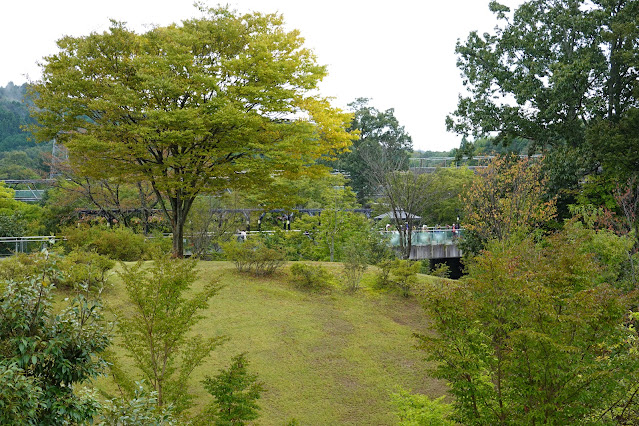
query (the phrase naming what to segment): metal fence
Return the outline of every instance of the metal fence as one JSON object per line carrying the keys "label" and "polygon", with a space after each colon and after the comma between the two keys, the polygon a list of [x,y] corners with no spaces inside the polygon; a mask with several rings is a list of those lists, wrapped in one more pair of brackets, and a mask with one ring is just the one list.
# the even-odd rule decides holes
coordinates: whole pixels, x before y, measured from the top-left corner
{"label": "metal fence", "polygon": [[[31,236],[9,237],[0,237],[0,257],[6,257],[18,253],[31,253],[40,251],[51,246],[65,237],[50,235],[48,236]],[[415,246],[438,245],[451,245],[456,243],[460,236],[463,235],[463,229],[457,229],[453,231],[451,228],[429,228],[425,230],[416,230],[412,232],[412,244]],[[380,231],[389,237],[389,244],[392,246],[400,246],[400,234],[396,231]],[[248,236],[263,233],[271,233],[276,231],[251,231]],[[190,241],[185,237],[185,248],[190,249],[189,245]],[[234,236],[238,238],[244,238],[239,233]],[[162,237],[170,237],[172,234],[166,234]],[[298,230],[292,230],[289,232],[301,232]]]}
{"label": "metal fence", "polygon": [[[428,228],[430,229],[412,231],[411,236],[412,245],[416,246],[435,245],[449,245],[456,244],[457,241],[463,233],[463,228],[454,230],[451,228]],[[390,246],[400,246],[400,236],[398,231],[383,231],[390,235]]]}
{"label": "metal fence", "polygon": [[16,253],[30,253],[40,251],[45,248],[48,248],[56,242],[56,236],[21,236],[19,237],[0,237],[0,256],[4,257],[12,255]]}

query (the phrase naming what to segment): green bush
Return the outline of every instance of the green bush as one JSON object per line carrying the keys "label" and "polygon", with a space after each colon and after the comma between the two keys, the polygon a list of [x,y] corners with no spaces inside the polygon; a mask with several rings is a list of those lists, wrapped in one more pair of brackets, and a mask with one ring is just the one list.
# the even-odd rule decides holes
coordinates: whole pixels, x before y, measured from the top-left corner
{"label": "green bush", "polygon": [[348,290],[355,291],[359,289],[361,279],[368,266],[367,262],[369,255],[368,251],[360,247],[355,240],[350,240],[344,249],[343,260],[343,275]]}
{"label": "green bush", "polygon": [[83,249],[87,251],[94,251],[99,254],[109,257],[115,260],[126,261],[133,261],[141,259],[147,254],[150,249],[150,244],[147,244],[144,235],[134,233],[131,229],[122,227],[110,228],[99,226],[80,226],[78,227],[70,227],[64,228],[61,232],[66,238],[64,245],[67,252],[77,249]]}
{"label": "green bush", "polygon": [[59,255],[54,253],[47,255],[42,253],[30,254],[19,254],[0,261],[0,281],[35,279],[42,280],[46,274],[48,282],[55,284],[57,288],[91,290],[101,290],[107,282],[107,272],[115,266],[115,261],[94,252],[89,252],[81,250],[75,250],[66,255]]}
{"label": "green bush", "polygon": [[235,266],[239,272],[246,272],[250,271],[252,261],[251,261],[253,254],[252,252],[255,247],[255,241],[240,243],[235,240],[232,240],[221,244],[221,247],[227,260],[234,262]]}
{"label": "green bush", "polygon": [[262,248],[256,252],[256,259],[254,265],[254,273],[257,275],[271,275],[286,262],[284,253],[278,250],[274,249]]}
{"label": "green bush", "polygon": [[157,391],[147,392],[141,382],[137,382],[134,397],[130,400],[120,399],[107,400],[102,407],[102,412],[98,419],[97,425],[101,426],[116,425],[123,426],[151,425],[164,426],[168,426],[177,424],[172,415],[172,407],[158,407]]}
{"label": "green bush", "polygon": [[290,270],[293,276],[294,282],[301,288],[316,291],[330,287],[333,281],[333,278],[332,274],[320,265],[312,265],[305,263],[296,263],[291,266]]}
{"label": "green bush", "polygon": [[81,250],[74,250],[65,256],[59,257],[56,261],[56,268],[59,272],[52,277],[52,281],[58,288],[75,289],[82,289],[92,291],[98,291],[105,287],[107,279],[107,272],[115,266],[115,261],[105,256],[100,255],[95,252],[89,252]]}
{"label": "green bush", "polygon": [[429,271],[430,275],[442,278],[449,278],[450,276],[450,267],[445,263],[436,263],[430,272]]}
{"label": "green bush", "polygon": [[233,240],[222,244],[222,249],[225,255],[226,259],[234,262],[236,267],[239,272],[249,272],[255,275],[271,275],[285,263],[285,255],[282,251],[275,248],[268,248],[261,240],[253,239],[241,242]]}
{"label": "green bush", "polygon": [[377,264],[379,271],[376,275],[374,284],[375,288],[382,289],[386,289],[390,287],[393,283],[390,276],[391,268],[393,264],[392,260],[388,259],[384,259]]}
{"label": "green bush", "polygon": [[452,406],[443,402],[444,396],[433,400],[425,395],[415,394],[411,394],[403,389],[398,392],[391,395],[392,402],[395,408],[395,412],[399,418],[398,426],[420,426],[424,425],[433,426],[446,426],[456,424],[447,418],[452,414]]}
{"label": "green bush", "polygon": [[419,262],[413,262],[409,260],[394,260],[390,270],[394,283],[398,288],[404,297],[408,297],[409,296],[414,283],[416,282],[416,275],[421,266]]}
{"label": "green bush", "polygon": [[45,267],[41,276],[28,278],[16,277],[3,288],[0,295],[0,424],[52,425],[85,424],[90,422],[100,409],[95,398],[76,391],[102,373],[105,365],[101,355],[110,343],[110,326],[102,315],[102,308],[98,301],[90,301],[79,295],[65,307],[53,306],[53,295],[45,277],[51,270]]}
{"label": "green bush", "polygon": [[43,392],[33,377],[26,376],[25,371],[18,367],[16,363],[8,363],[3,360],[0,363],[0,424],[4,425],[15,424],[34,424],[37,417],[37,413],[41,408],[42,404],[41,400]]}
{"label": "green bush", "polygon": [[420,262],[413,262],[409,260],[394,260],[386,259],[377,264],[379,271],[375,278],[374,287],[380,289],[388,289],[395,288],[399,290],[404,297],[408,297],[416,280],[416,275],[422,265]]}
{"label": "green bush", "polygon": [[42,275],[46,262],[45,256],[41,254],[32,254],[18,253],[10,257],[0,260],[0,281],[18,280],[23,279],[34,278]]}

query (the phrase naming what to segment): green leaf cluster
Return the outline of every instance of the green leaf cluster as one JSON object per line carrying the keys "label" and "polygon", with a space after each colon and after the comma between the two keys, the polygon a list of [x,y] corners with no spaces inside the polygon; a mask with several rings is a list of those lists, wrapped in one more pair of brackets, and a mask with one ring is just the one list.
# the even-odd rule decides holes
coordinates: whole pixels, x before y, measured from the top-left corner
{"label": "green leaf cluster", "polygon": [[27,424],[77,424],[90,421],[100,408],[94,397],[79,395],[74,388],[99,375],[105,365],[100,355],[110,343],[108,326],[102,315],[101,305],[97,302],[87,300],[80,294],[58,314],[53,313],[51,288],[48,279],[49,267],[45,264],[39,275],[27,277],[19,281],[11,281],[1,288],[0,302],[0,424],[15,424],[15,420]]}
{"label": "green leaf cluster", "polygon": [[426,307],[438,335],[419,336],[421,348],[427,351],[429,359],[438,362],[433,372],[450,383],[450,392],[455,397],[453,419],[463,424],[616,424],[616,419],[627,419],[636,408],[637,376],[639,365],[637,354],[637,334],[629,313],[637,303],[635,293],[625,293],[599,279],[603,269],[578,233],[563,231],[536,242],[532,237],[493,241],[468,266],[468,276],[456,283],[442,283],[426,295]]}
{"label": "green leaf cluster", "polygon": [[42,390],[37,384],[35,379],[24,374],[24,370],[18,367],[15,363],[11,364],[4,362],[0,362],[0,423],[5,424],[17,423],[24,424],[35,424],[38,417],[38,411],[41,405]]}
{"label": "green leaf cluster", "polygon": [[108,426],[112,425],[127,426],[149,425],[158,426],[168,426],[178,424],[173,417],[171,407],[158,407],[157,392],[153,391],[150,392],[145,389],[142,382],[136,384],[136,388],[132,398],[130,400],[118,399],[108,400],[103,403],[102,408],[97,424],[101,426]]}

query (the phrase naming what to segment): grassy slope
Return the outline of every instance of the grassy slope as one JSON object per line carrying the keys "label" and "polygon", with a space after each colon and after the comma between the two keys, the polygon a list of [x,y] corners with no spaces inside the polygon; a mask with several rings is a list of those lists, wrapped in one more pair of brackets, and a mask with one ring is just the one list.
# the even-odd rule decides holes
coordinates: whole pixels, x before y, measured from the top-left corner
{"label": "grassy slope", "polygon": [[[227,335],[232,339],[215,351],[205,364],[194,372],[191,390],[197,394],[199,405],[211,400],[199,383],[205,375],[215,375],[220,368],[228,366],[233,355],[247,351],[251,372],[257,372],[267,388],[260,402],[262,409],[258,425],[281,425],[294,418],[304,425],[380,425],[397,423],[389,402],[389,393],[399,386],[435,397],[445,393],[444,384],[427,376],[423,354],[415,349],[412,333],[426,331],[426,321],[421,308],[414,298],[405,299],[393,294],[372,291],[367,286],[352,295],[338,288],[326,294],[308,293],[295,288],[289,283],[288,268],[271,278],[257,278],[237,273],[230,262],[200,262],[200,277],[216,278],[226,287],[211,301],[205,318],[197,325],[197,332],[206,335]],[[119,306],[125,301],[122,283],[116,281],[114,289],[105,295],[108,304]],[[98,381],[98,387],[112,390],[112,385],[106,378]],[[364,281],[372,279],[371,271]],[[200,278],[195,287],[205,282]]]}

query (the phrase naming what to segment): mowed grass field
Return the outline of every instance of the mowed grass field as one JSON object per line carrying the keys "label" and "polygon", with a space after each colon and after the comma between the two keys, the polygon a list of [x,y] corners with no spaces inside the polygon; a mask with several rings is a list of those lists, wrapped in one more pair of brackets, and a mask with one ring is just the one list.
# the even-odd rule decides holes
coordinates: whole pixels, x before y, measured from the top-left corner
{"label": "mowed grass field", "polygon": [[[370,285],[374,272],[371,268],[365,275],[361,289],[354,293],[346,291],[338,285],[329,292],[314,293],[298,289],[292,284],[288,267],[270,277],[258,278],[237,272],[231,262],[199,262],[199,279],[194,285],[195,291],[208,280],[215,279],[225,287],[212,298],[202,320],[196,326],[194,332],[205,336],[226,335],[231,339],[212,353],[203,366],[196,369],[192,377],[191,389],[197,396],[198,408],[213,399],[204,390],[200,382],[206,375],[214,375],[222,368],[228,367],[232,356],[245,351],[250,362],[250,371],[258,374],[266,389],[260,400],[261,415],[255,424],[266,425],[283,425],[294,419],[301,425],[390,425],[398,423],[389,396],[400,387],[437,398],[445,393],[445,384],[428,376],[424,354],[416,349],[413,334],[428,332],[428,322],[417,298],[402,298],[398,293],[373,290]],[[103,293],[105,302],[108,306],[126,310],[126,297],[123,285],[117,277],[112,276],[113,287]],[[110,378],[101,378],[95,383],[98,388],[112,392],[115,388]],[[117,345],[117,338],[113,346],[127,369],[131,369],[131,361]],[[338,277],[340,272],[340,264],[323,264]],[[427,281],[430,277],[420,275],[420,280]]]}

